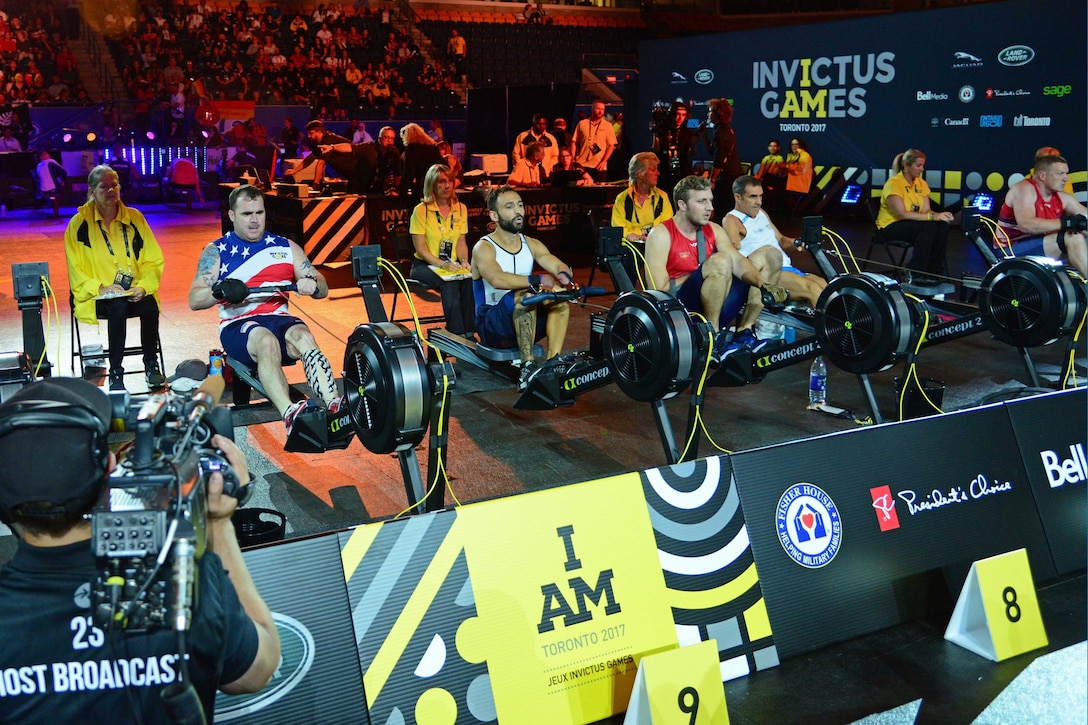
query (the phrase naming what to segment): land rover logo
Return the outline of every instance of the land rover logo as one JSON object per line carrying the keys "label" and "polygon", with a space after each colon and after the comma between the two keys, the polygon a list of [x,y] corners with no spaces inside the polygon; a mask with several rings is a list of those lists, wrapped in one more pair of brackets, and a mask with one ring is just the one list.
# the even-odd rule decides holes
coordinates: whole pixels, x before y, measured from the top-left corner
{"label": "land rover logo", "polygon": [[274,611],[273,616],[281,641],[282,661],[270,684],[258,693],[233,696],[218,693],[216,701],[215,722],[224,722],[246,718],[278,701],[300,684],[312,667],[315,657],[315,642],[313,636],[306,626],[294,618]]}
{"label": "land rover logo", "polygon": [[711,83],[714,79],[714,75],[712,71],[708,69],[701,69],[695,73],[694,78],[695,82],[699,84],[704,85]]}
{"label": "land rover logo", "polygon": [[1012,45],[1000,51],[997,57],[999,62],[1006,66],[1022,66],[1031,62],[1035,56],[1035,51],[1030,47],[1023,45]]}

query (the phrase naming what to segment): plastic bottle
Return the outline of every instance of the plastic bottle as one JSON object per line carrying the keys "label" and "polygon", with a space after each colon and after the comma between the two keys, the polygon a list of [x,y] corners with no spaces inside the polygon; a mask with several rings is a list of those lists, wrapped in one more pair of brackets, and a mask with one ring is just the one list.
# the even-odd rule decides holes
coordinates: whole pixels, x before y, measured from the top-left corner
{"label": "plastic bottle", "polygon": [[210,351],[209,358],[209,375],[223,375],[224,359],[224,353],[219,349]]}
{"label": "plastic bottle", "polygon": [[810,370],[809,397],[808,409],[814,409],[816,406],[826,404],[827,380],[827,366],[822,356],[818,356],[813,360]]}

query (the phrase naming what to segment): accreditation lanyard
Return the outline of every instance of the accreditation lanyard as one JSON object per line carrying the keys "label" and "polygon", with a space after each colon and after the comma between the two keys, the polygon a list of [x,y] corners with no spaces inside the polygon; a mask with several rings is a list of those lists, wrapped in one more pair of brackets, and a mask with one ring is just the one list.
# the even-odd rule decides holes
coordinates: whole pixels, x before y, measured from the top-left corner
{"label": "accreditation lanyard", "polygon": [[[122,230],[125,248],[125,253],[127,269],[124,271],[131,272],[133,271],[131,253],[127,231],[127,227],[124,223],[118,222]],[[117,263],[117,258],[105,228],[99,219],[98,225],[109,252],[118,270],[121,270],[121,266]]]}
{"label": "accreditation lanyard", "polygon": [[455,212],[456,214],[456,204],[451,204],[449,220],[450,224],[448,232],[447,231],[446,225],[437,207],[434,211],[439,232],[440,244],[440,258],[442,251],[448,251],[441,248],[448,243],[449,248],[448,252],[450,261],[454,260],[455,253],[453,239],[456,223]]}

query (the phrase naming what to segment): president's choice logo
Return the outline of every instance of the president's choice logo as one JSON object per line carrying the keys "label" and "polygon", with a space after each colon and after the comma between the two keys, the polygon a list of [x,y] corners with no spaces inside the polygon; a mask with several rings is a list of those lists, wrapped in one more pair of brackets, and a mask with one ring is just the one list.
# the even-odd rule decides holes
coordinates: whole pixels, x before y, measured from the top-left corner
{"label": "president's choice logo", "polygon": [[778,537],[787,555],[800,565],[809,568],[819,568],[828,565],[838,553],[842,539],[842,525],[838,510],[831,498],[819,487],[806,483],[799,483],[785,490],[776,508],[776,525]]}
{"label": "president's choice logo", "polygon": [[884,532],[899,528],[900,524],[895,507],[895,500],[888,485],[870,489],[872,504],[876,514],[880,531]]}

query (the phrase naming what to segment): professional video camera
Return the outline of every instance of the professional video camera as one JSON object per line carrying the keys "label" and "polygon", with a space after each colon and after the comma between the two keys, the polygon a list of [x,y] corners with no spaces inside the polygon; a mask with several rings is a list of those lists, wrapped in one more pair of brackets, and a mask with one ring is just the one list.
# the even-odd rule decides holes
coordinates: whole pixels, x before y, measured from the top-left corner
{"label": "professional video camera", "polygon": [[[206,548],[206,487],[211,474],[218,471],[224,476],[224,492],[244,503],[250,492],[223,456],[210,442],[214,433],[233,434],[230,408],[215,408],[217,396],[201,388],[188,401],[172,393],[151,395],[146,401],[129,404],[127,395],[114,397],[114,421],[122,424],[121,430],[135,432],[133,444],[121,452],[121,457],[91,515],[93,553],[106,562],[92,589],[92,614],[96,625],[105,630],[139,631],[166,626],[186,631],[193,600],[195,564]],[[205,386],[221,388],[222,382]],[[162,567],[169,558],[171,567]]]}
{"label": "professional video camera", "polygon": [[660,136],[667,135],[673,124],[670,114],[670,107],[669,103],[662,101],[655,101],[651,110],[651,120],[650,129],[654,136]]}

